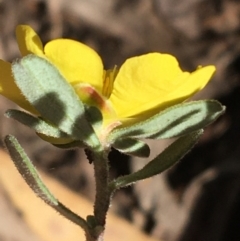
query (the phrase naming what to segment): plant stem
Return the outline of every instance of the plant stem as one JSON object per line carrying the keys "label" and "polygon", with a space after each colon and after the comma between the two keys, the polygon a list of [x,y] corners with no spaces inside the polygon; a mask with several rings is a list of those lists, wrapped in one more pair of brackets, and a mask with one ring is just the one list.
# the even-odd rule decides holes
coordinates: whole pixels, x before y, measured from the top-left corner
{"label": "plant stem", "polygon": [[95,175],[96,185],[96,193],[94,207],[94,214],[96,221],[96,223],[104,228],[106,222],[106,218],[107,212],[109,208],[110,202],[110,194],[108,186],[109,182],[109,172],[108,157],[108,153],[107,151],[103,151],[99,153],[92,153],[93,162]]}

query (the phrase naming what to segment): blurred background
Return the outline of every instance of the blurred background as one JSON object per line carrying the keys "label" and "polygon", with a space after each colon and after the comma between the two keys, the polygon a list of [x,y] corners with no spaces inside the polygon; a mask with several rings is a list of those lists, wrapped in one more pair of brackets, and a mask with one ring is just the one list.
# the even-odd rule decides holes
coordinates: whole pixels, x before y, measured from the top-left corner
{"label": "blurred background", "polygon": [[[106,69],[115,65],[119,66],[129,57],[155,51],[171,53],[178,58],[183,70],[192,71],[199,65],[215,64],[218,70],[209,85],[194,98],[215,98],[227,106],[227,113],[215,123],[207,128],[197,147],[175,166],[163,174],[139,183],[116,193],[111,208],[113,212],[150,236],[163,241],[240,241],[240,1],[234,0],[99,0],[0,0],[0,58],[9,61],[20,57],[15,37],[15,27],[19,24],[29,24],[39,34],[44,44],[52,39],[62,37],[71,38],[85,43],[95,49],[101,55]],[[62,151],[42,141],[30,130],[13,121],[6,119],[3,115],[7,109],[17,107],[1,96],[0,103],[0,132],[2,136],[10,133],[15,135],[39,169],[52,176],[91,201],[94,199],[94,182],[92,169],[83,152],[78,150]],[[112,177],[125,174],[141,168],[149,159],[129,158],[113,150],[110,156]],[[22,240],[20,234],[13,239],[11,230],[22,221],[18,217],[17,222],[7,221],[7,217],[15,210],[3,208],[3,200],[6,200],[7,193],[0,181],[0,240]],[[169,142],[151,141],[152,158]]]}

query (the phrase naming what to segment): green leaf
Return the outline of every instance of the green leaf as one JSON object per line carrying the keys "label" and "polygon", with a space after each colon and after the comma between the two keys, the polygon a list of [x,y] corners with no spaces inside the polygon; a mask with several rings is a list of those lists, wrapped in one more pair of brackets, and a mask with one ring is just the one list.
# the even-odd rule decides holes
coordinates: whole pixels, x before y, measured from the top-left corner
{"label": "green leaf", "polygon": [[125,154],[130,155],[141,157],[148,157],[150,153],[150,149],[148,145],[142,141],[130,138],[125,138],[123,139],[118,139],[112,146],[116,149]]}
{"label": "green leaf", "polygon": [[201,100],[199,101],[187,102],[173,106],[153,116],[146,120],[125,128],[117,128],[111,132],[108,138],[108,142],[112,143],[119,138],[129,137],[136,138],[162,139],[182,136],[205,127],[211,123],[224,113],[225,107],[221,105],[218,101],[212,100]]}
{"label": "green leaf", "polygon": [[23,178],[36,195],[62,215],[74,223],[80,226],[85,230],[88,230],[88,225],[86,221],[82,218],[73,212],[56,199],[43,182],[40,177],[36,169],[21,146],[17,140],[14,136],[9,135],[5,137],[5,144],[14,163],[17,169]]}
{"label": "green leaf", "polygon": [[15,81],[17,85],[27,99],[41,115],[43,119],[51,122],[64,132],[76,140],[81,140],[85,142],[90,146],[96,148],[100,147],[99,141],[93,129],[86,119],[84,106],[69,83],[63,77],[55,66],[45,59],[34,55],[29,55],[12,64],[12,70]]}
{"label": "green leaf", "polygon": [[25,112],[17,110],[11,109],[6,111],[5,116],[9,118],[12,118],[29,127],[33,129],[38,133],[43,134],[50,137],[57,138],[69,138],[70,140],[70,136],[63,132],[61,130],[47,122],[41,119],[42,118],[35,117]]}
{"label": "green leaf", "polygon": [[169,146],[161,153],[155,158],[138,171],[134,173],[120,177],[110,183],[110,188],[113,192],[116,189],[130,185],[137,181],[145,179],[151,177],[160,173],[164,171],[173,165],[187,154],[193,147],[197,142],[199,138],[203,132],[203,130],[199,130],[188,135],[181,137]]}
{"label": "green leaf", "polygon": [[5,143],[11,157],[17,169],[31,189],[43,200],[48,204],[52,206],[58,205],[58,201],[51,193],[42,181],[35,168],[22,148],[14,136],[8,135],[5,139]]}

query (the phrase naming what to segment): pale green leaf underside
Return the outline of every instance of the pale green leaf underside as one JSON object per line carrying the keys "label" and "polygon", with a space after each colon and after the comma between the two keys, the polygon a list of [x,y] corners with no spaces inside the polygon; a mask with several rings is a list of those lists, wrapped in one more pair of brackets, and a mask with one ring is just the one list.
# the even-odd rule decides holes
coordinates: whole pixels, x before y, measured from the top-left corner
{"label": "pale green leaf underside", "polygon": [[38,133],[43,134],[50,137],[57,138],[70,138],[69,135],[68,135],[60,130],[56,127],[37,117],[35,117],[25,112],[20,111],[11,109],[12,110],[7,110],[5,114],[8,118],[12,118],[29,127],[36,131]]}
{"label": "pale green leaf underside", "polygon": [[196,101],[188,102],[176,105],[169,108],[153,116],[146,120],[125,128],[118,128],[113,131],[109,136],[109,142],[113,143],[119,138],[129,137],[136,138],[141,138],[160,139],[176,137],[184,135],[203,128],[211,123],[224,113],[225,107],[218,102],[214,100],[202,100]]}
{"label": "pale green leaf underside", "polygon": [[142,141],[130,138],[126,138],[124,139],[118,139],[113,145],[114,148],[125,154],[130,155],[141,157],[148,157],[150,153],[150,149],[148,145]]}
{"label": "pale green leaf underside", "polygon": [[23,94],[27,99],[41,115],[45,119],[51,122],[64,132],[73,137],[73,139],[82,140],[86,141],[88,144],[98,146],[99,142],[91,126],[87,121],[85,117],[85,112],[83,103],[79,99],[71,85],[65,80],[58,70],[58,69],[45,59],[34,55],[29,55],[12,64],[12,70],[16,84],[19,87]]}
{"label": "pale green leaf underside", "polygon": [[128,175],[122,176],[118,178],[111,183],[110,182],[110,187],[112,190],[120,188],[131,184],[137,181],[145,179],[161,173],[173,165],[187,154],[193,147],[197,142],[199,138],[203,132],[203,130],[199,130],[188,135],[181,137],[173,143],[155,158],[143,167],[143,168],[136,172]]}

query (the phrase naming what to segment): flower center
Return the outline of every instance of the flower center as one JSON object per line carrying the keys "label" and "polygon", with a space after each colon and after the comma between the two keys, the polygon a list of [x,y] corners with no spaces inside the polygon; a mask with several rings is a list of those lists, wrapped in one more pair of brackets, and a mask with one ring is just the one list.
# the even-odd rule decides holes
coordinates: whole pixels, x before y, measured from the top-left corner
{"label": "flower center", "polygon": [[98,92],[94,87],[86,83],[78,83],[80,84],[74,85],[74,88],[76,92],[82,101],[86,104],[90,106],[94,106],[101,110],[103,112],[112,113],[113,110],[112,109],[107,99],[106,99],[100,94]]}
{"label": "flower center", "polygon": [[101,141],[101,142],[106,144],[105,141],[106,137],[111,130],[120,125],[121,125],[121,123],[118,119],[115,111],[111,104],[112,103],[108,100],[112,92],[114,81],[118,73],[118,70],[116,66],[114,68],[106,71],[104,71],[102,93],[101,93],[95,88],[91,85],[87,83],[82,83],[74,84],[73,86],[75,90],[75,91],[83,103],[89,106],[94,106],[98,108],[101,112],[102,113],[103,121],[102,125],[98,130],[98,127],[96,131]]}

